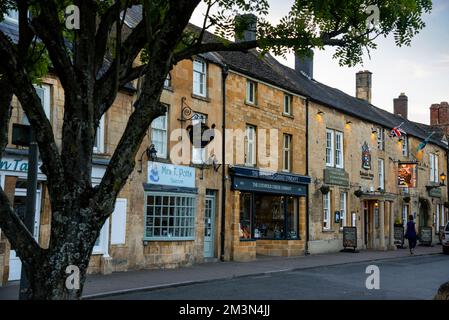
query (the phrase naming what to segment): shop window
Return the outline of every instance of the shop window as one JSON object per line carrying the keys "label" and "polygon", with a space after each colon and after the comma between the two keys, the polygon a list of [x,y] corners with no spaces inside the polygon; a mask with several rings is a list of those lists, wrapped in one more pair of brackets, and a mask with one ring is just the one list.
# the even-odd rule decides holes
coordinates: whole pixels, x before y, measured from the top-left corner
{"label": "shop window", "polygon": [[250,166],[256,166],[256,127],[251,125],[247,125],[246,127],[245,146],[245,165]]}
{"label": "shop window", "polygon": [[284,108],[283,113],[287,115],[292,115],[292,96],[288,94],[284,94]]}
{"label": "shop window", "polygon": [[195,240],[195,206],[196,196],[188,194],[153,193],[146,193],[145,240]]}
{"label": "shop window", "polygon": [[193,94],[199,96],[206,97],[207,93],[207,66],[205,62],[201,60],[194,60],[193,65]]}
{"label": "shop window", "polygon": [[283,170],[286,171],[291,171],[291,152],[292,140],[292,136],[288,134],[284,134],[283,145]]}
{"label": "shop window", "polygon": [[249,80],[247,80],[246,87],[246,103],[255,105],[257,101],[257,97],[256,99],[257,93],[257,83],[253,81]]}
{"label": "shop window", "polygon": [[402,223],[405,229],[406,227],[408,221],[408,217],[410,213],[409,214],[410,210],[409,205],[403,205],[402,210]]}
{"label": "shop window", "polygon": [[341,227],[345,227],[346,225],[347,206],[347,194],[346,192],[342,192],[340,195],[340,213],[341,223]]}
{"label": "shop window", "polygon": [[157,158],[167,158],[167,118],[168,112],[166,111],[164,115],[160,116],[152,121],[151,128],[151,143],[154,144],[155,148],[157,151]]}
{"label": "shop window", "polygon": [[329,193],[323,195],[323,229],[326,230],[330,230],[331,228],[331,203],[330,198],[331,192],[327,192]]}
{"label": "shop window", "polygon": [[249,193],[243,193],[241,194],[240,203],[240,239],[250,239],[252,238],[252,234],[251,211],[252,208],[251,203],[251,194]]}
{"label": "shop window", "polygon": [[254,194],[254,228],[253,237],[256,239],[298,239],[298,198],[274,195],[258,194]]}

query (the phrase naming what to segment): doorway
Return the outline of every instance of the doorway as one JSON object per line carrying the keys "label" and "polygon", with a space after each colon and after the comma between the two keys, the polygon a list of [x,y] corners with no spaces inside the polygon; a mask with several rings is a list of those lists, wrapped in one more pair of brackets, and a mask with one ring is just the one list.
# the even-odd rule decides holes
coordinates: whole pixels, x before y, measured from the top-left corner
{"label": "doorway", "polygon": [[425,201],[421,201],[420,205],[419,214],[419,228],[428,227],[429,210],[429,206],[427,202]]}
{"label": "doorway", "polygon": [[215,232],[216,198],[214,191],[207,191],[205,199],[204,216],[204,258],[211,258],[215,257]]}
{"label": "doorway", "polygon": [[[10,251],[9,264],[9,274],[8,281],[20,280],[21,275],[22,264],[20,258],[16,254],[16,253],[13,247]],[[16,188],[13,206],[14,209],[21,219],[24,220],[26,208],[26,189],[20,188]],[[39,235],[40,217],[41,197],[41,190],[38,188],[36,196],[36,204],[35,221],[33,230],[33,234],[34,238],[38,241]],[[19,185],[19,179],[18,182]]]}

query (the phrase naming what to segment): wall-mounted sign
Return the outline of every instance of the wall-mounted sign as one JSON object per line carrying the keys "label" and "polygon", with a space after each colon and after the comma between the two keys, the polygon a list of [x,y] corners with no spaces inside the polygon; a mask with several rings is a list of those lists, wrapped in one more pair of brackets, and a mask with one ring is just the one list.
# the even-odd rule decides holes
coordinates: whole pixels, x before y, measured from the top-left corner
{"label": "wall-mounted sign", "polygon": [[254,192],[270,193],[277,194],[281,194],[299,196],[306,196],[306,186],[304,185],[292,184],[280,182],[270,181],[265,181],[260,179],[246,178],[236,176],[232,176],[232,190],[238,190]]}
{"label": "wall-mounted sign", "polygon": [[441,188],[437,187],[435,188],[433,188],[429,189],[428,193],[430,197],[441,198],[442,195]]}
{"label": "wall-mounted sign", "polygon": [[368,145],[366,140],[362,146],[362,159],[361,157],[362,163],[362,168],[366,170],[370,170],[371,168],[371,153]]}
{"label": "wall-mounted sign", "polygon": [[[28,160],[24,158],[15,158],[5,157],[0,160],[0,171],[22,172],[27,172],[28,170]],[[38,168],[38,172],[41,173],[40,168]],[[38,166],[42,165],[41,164],[40,162]]]}
{"label": "wall-mounted sign", "polygon": [[417,180],[417,164],[413,164],[409,163],[409,164],[400,163],[398,166],[398,175],[397,180],[399,189],[400,188],[416,188]]}
{"label": "wall-mounted sign", "polygon": [[195,168],[190,167],[186,166],[181,166],[170,164],[155,162],[148,162],[148,176],[147,180],[149,184],[172,186],[195,188]]}
{"label": "wall-mounted sign", "polygon": [[326,184],[344,186],[349,186],[349,176],[347,172],[341,169],[333,168],[328,168],[324,169],[324,181]]}
{"label": "wall-mounted sign", "polygon": [[361,179],[370,180],[374,180],[374,174],[370,172],[360,171],[360,175]]}

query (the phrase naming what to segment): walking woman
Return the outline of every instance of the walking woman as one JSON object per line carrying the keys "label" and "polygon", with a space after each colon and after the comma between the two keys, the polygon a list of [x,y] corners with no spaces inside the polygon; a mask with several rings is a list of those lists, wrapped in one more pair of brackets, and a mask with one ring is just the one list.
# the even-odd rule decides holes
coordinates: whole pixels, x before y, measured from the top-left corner
{"label": "walking woman", "polygon": [[414,219],[413,215],[409,215],[409,222],[408,220],[405,236],[405,238],[408,239],[410,254],[414,254],[414,249],[416,245],[417,241],[417,236]]}

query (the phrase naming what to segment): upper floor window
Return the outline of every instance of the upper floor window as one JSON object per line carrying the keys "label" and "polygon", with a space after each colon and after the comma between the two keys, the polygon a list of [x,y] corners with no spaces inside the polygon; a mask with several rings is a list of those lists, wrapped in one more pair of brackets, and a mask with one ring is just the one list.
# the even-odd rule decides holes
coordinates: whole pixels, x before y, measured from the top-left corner
{"label": "upper floor window", "polygon": [[256,127],[251,125],[247,125],[246,127],[245,148],[245,165],[250,166],[255,166],[256,164]]}
{"label": "upper floor window", "polygon": [[158,118],[154,119],[151,125],[151,143],[154,144],[155,148],[157,152],[157,158],[166,158],[167,156],[167,111],[164,115],[158,117]]}
{"label": "upper floor window", "polygon": [[[201,146],[195,146],[195,142],[192,146],[192,163],[197,164],[201,164],[205,163],[206,159],[206,148],[202,148]],[[196,112],[192,119],[192,124],[193,128],[200,125],[202,123],[206,124],[207,120],[207,116],[203,114],[197,113]],[[194,130],[194,136],[196,134]]]}
{"label": "upper floor window", "polygon": [[[39,98],[40,98],[42,106],[46,115],[49,120],[50,118],[51,107],[50,94],[50,86],[46,85],[35,85],[34,87]],[[25,114],[23,114],[22,123],[23,124],[29,125],[30,124],[28,119]]]}
{"label": "upper floor window", "polygon": [[105,115],[103,115],[100,120],[96,132],[94,143],[94,153],[104,153],[105,151],[105,142],[104,144],[105,138]]}
{"label": "upper floor window", "polygon": [[292,102],[292,96],[288,94],[284,94],[284,108],[283,113],[288,115],[292,115],[292,106],[291,108]]}
{"label": "upper floor window", "polygon": [[193,94],[204,97],[206,97],[207,93],[206,87],[207,83],[207,67],[205,62],[201,60],[194,60],[193,63]]}
{"label": "upper floor window", "polygon": [[406,136],[404,136],[402,142],[402,154],[404,157],[408,157],[408,137]]}
{"label": "upper floor window", "polygon": [[385,182],[384,184],[385,179],[384,160],[382,159],[378,159],[378,185],[381,190],[384,190],[385,188]]}
{"label": "upper floor window", "polygon": [[430,153],[429,156],[429,164],[430,178],[430,182],[439,182],[438,163],[438,155],[434,154],[435,153]]}
{"label": "upper floor window", "polygon": [[4,15],[5,21],[7,21],[18,25],[19,15],[18,11],[13,9],[8,9],[10,10],[7,10],[5,17]]}
{"label": "upper floor window", "polygon": [[257,100],[256,95],[257,97],[257,83],[253,81],[249,80],[247,80],[246,87],[246,103],[252,104],[256,104]]}
{"label": "upper floor window", "polygon": [[331,167],[344,168],[344,157],[343,132],[337,131],[330,129],[326,129],[326,166]]}
{"label": "upper floor window", "polygon": [[384,150],[384,132],[383,128],[379,127],[377,129],[376,127],[377,136],[377,140],[378,150]]}
{"label": "upper floor window", "polygon": [[283,170],[286,171],[291,171],[291,146],[292,136],[288,134],[284,134],[283,145]]}

